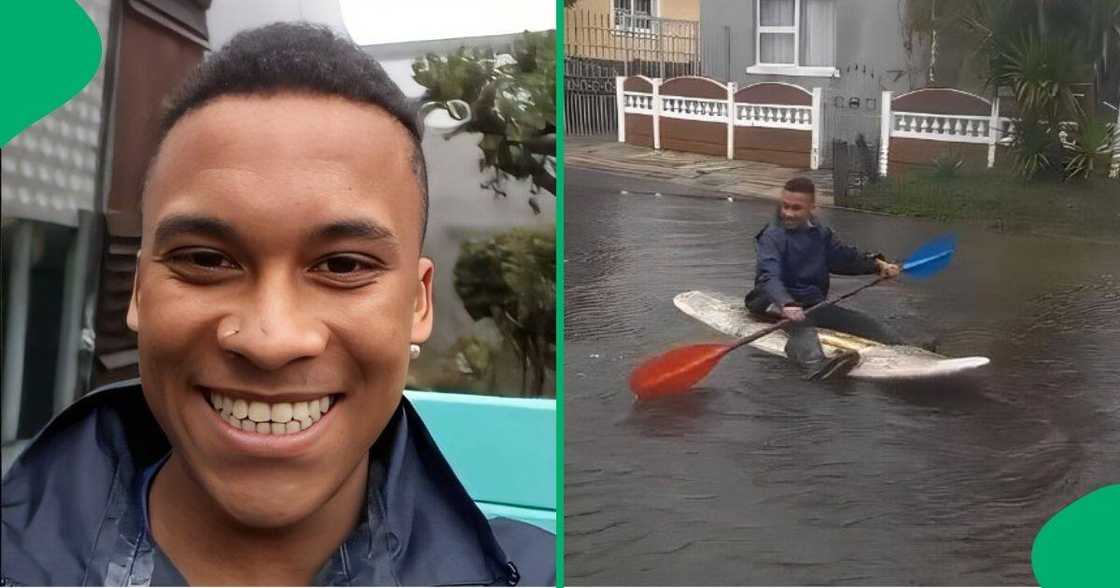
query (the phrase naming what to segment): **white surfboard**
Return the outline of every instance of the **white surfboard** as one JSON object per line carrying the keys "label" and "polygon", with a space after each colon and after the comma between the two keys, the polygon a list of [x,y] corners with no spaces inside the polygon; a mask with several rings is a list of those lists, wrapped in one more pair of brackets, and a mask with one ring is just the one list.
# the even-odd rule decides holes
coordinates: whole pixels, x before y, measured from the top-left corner
{"label": "white surfboard", "polygon": [[[853,350],[859,353],[861,362],[846,375],[853,378],[883,380],[931,378],[955,374],[987,365],[991,360],[980,356],[957,358],[950,358],[917,347],[904,345],[888,345],[841,332],[818,328],[819,337],[826,356],[831,357],[845,351]],[[746,310],[741,299],[717,293],[697,291],[679,293],[674,299],[674,304],[683,312],[722,333],[737,338],[745,337],[769,327],[774,323],[754,319]],[[785,358],[785,346],[789,336],[780,330],[748,344],[756,349]]]}

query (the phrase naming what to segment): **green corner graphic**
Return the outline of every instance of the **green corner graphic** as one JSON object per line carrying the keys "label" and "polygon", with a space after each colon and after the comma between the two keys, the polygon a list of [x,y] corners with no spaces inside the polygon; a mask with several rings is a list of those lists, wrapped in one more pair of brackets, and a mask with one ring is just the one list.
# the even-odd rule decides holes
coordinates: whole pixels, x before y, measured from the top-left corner
{"label": "green corner graphic", "polygon": [[1042,527],[1035,540],[1032,551],[1032,568],[1041,588],[1079,588],[1120,586],[1120,483],[1101,488],[1078,499],[1057,513]]}
{"label": "green corner graphic", "polygon": [[0,3],[0,50],[5,57],[0,82],[4,90],[0,92],[0,145],[6,145],[16,135],[42,118],[80,92],[95,74],[102,57],[101,41],[95,25],[75,0],[52,0],[46,1]]}

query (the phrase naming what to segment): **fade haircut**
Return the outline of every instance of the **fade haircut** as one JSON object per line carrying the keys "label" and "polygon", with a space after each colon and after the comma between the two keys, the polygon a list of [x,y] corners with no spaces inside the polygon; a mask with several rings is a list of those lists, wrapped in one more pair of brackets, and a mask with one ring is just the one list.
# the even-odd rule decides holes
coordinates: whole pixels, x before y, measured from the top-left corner
{"label": "fade haircut", "polygon": [[786,182],[783,187],[784,191],[809,195],[814,202],[815,200],[815,185],[813,181],[807,177],[799,176],[791,179]]}
{"label": "fade haircut", "polygon": [[421,242],[426,232],[429,206],[427,172],[422,147],[423,129],[417,102],[407,98],[378,62],[350,40],[335,35],[328,27],[306,23],[277,23],[238,33],[220,49],[205,59],[167,99],[160,122],[159,139],[160,145],[175,124],[186,115],[223,96],[271,96],[286,92],[341,97],[357,103],[374,105],[387,112],[407,130],[412,143],[411,168],[416,178],[421,194]]}

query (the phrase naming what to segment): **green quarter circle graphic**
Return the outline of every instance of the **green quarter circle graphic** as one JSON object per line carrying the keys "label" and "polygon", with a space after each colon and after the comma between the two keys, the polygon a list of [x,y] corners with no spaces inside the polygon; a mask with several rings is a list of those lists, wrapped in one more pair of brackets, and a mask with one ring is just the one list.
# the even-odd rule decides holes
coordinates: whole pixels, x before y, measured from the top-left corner
{"label": "green quarter circle graphic", "polygon": [[1094,491],[1076,500],[1055,514],[1041,529],[1035,539],[1031,556],[1034,575],[1041,588],[1067,588],[1120,586],[1120,484],[1112,484]]}
{"label": "green quarter circle graphic", "polygon": [[75,0],[55,0],[42,2],[0,2],[0,39],[5,57],[2,84],[5,90],[0,93],[0,144],[5,146],[13,137],[65,103],[83,89],[94,76],[102,57],[102,44],[94,24]]}

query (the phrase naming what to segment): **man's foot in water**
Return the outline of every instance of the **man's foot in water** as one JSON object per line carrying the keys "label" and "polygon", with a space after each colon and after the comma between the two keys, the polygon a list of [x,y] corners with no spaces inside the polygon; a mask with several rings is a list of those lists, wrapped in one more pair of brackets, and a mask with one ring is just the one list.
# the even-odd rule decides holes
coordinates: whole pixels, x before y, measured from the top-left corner
{"label": "man's foot in water", "polygon": [[847,351],[826,360],[814,371],[809,374],[806,379],[811,381],[828,379],[845,375],[853,369],[859,363],[860,359],[858,352],[854,351]]}

